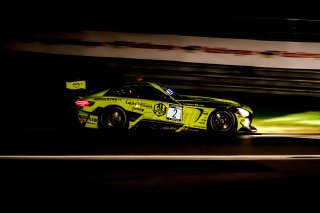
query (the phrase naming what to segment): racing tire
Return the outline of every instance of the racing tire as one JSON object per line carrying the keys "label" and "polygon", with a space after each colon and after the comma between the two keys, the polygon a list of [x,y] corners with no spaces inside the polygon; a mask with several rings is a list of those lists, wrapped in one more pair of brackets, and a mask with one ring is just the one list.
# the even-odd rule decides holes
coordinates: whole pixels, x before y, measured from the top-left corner
{"label": "racing tire", "polygon": [[127,116],[125,112],[122,108],[116,106],[112,106],[107,108],[101,113],[99,125],[100,129],[104,129],[108,130],[117,131],[115,132],[124,131],[122,132],[128,131],[128,120]]}
{"label": "racing tire", "polygon": [[213,112],[210,116],[208,120],[207,127],[209,132],[214,134],[217,135],[223,135],[232,136],[236,135],[237,131],[237,125],[236,118],[234,114],[228,110],[224,109],[218,109]]}

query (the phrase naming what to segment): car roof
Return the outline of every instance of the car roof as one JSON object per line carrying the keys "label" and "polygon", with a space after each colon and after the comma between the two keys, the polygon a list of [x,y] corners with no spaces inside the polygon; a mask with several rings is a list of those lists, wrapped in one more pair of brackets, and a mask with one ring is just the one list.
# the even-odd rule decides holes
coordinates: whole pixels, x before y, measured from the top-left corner
{"label": "car roof", "polygon": [[151,86],[158,85],[160,84],[156,82],[142,81],[128,81],[124,82],[121,82],[115,83],[111,85],[111,88],[123,87],[128,86]]}

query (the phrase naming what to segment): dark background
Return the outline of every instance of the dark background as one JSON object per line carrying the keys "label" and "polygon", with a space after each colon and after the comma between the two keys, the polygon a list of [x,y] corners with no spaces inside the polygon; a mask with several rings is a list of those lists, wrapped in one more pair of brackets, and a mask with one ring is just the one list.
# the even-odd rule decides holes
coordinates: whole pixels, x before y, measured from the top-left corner
{"label": "dark background", "polygon": [[[24,39],[22,35],[26,32],[47,32],[66,31],[77,32],[84,30],[167,34],[232,38],[257,39],[279,41],[320,42],[320,16],[314,4],[262,2],[256,3],[237,3],[228,1],[204,4],[199,2],[193,4],[184,2],[168,3],[164,2],[155,4],[131,2],[108,2],[104,3],[94,2],[88,4],[59,2],[47,4],[31,3],[5,3],[2,8],[0,22],[1,26],[0,33],[1,43],[5,44],[10,39]],[[9,128],[58,127],[62,126],[67,127],[72,126],[73,101],[78,94],[65,90],[65,82],[79,79],[87,81],[89,90],[103,88],[108,82],[141,75],[146,79],[159,80],[182,93],[213,96],[233,99],[251,106],[255,111],[262,112],[270,109],[291,111],[316,109],[319,98],[317,87],[307,87],[309,94],[299,94],[292,92],[285,94],[275,92],[286,86],[274,87],[277,82],[269,82],[255,86],[253,90],[225,90],[221,87],[217,90],[206,88],[214,86],[214,82],[205,87],[203,81],[185,80],[184,82],[172,80],[172,76],[184,75],[176,71],[178,66],[187,66],[193,69],[208,65],[134,60],[125,60],[109,58],[96,58],[9,52],[1,47],[1,86],[5,103],[1,107],[6,121],[4,125]],[[237,74],[259,78],[256,67],[209,65],[215,69],[225,70],[231,75]],[[317,75],[313,76],[309,74],[301,78],[305,81],[316,79]],[[290,75],[290,70],[283,70],[286,75],[281,78],[295,78]],[[266,86],[275,90],[270,93],[261,89]],[[225,78],[220,84],[231,85]],[[163,75],[161,79],[153,78],[157,74]],[[262,72],[267,73],[273,69],[266,69]],[[166,70],[162,69],[163,65],[167,66]],[[156,65],[150,69],[150,64]]]}
{"label": "dark background", "polygon": [[[318,86],[309,82],[320,78],[318,70],[297,70],[216,65],[145,60],[70,56],[35,53],[11,52],[1,48],[2,89],[6,102],[2,107],[6,122],[5,126],[9,128],[73,128],[75,124],[73,103],[80,92],[69,91],[65,89],[66,81],[83,80],[87,81],[88,90],[97,90],[106,88],[110,82],[133,79],[140,75],[146,80],[155,80],[166,84],[181,93],[232,99],[251,106],[257,114],[272,111],[284,111],[288,113],[309,110],[317,110],[320,96]],[[98,10],[68,10],[64,8],[53,9],[49,10],[25,10],[3,15],[3,27],[0,35],[3,44],[12,39],[23,40],[26,32],[45,32],[49,34],[56,31],[79,32],[83,30],[112,31],[142,33],[149,33],[232,38],[257,39],[279,41],[314,42],[320,42],[320,22],[316,13],[278,13],[274,12],[240,13],[227,12],[218,14],[211,11],[199,10],[195,7],[191,10],[162,9],[158,8],[153,10],[149,8],[139,10],[135,8],[102,12]],[[243,76],[254,77],[256,81],[247,80],[240,85],[234,83],[231,76]],[[267,76],[275,72],[283,74],[274,81],[258,81],[262,77]],[[218,80],[205,78],[201,74],[219,74],[229,76]],[[285,85],[280,82],[300,79],[302,85]],[[181,66],[193,70],[193,78],[180,71]],[[250,89],[236,89],[230,90],[230,86],[252,87]],[[294,74],[290,71],[298,71],[299,75]],[[304,93],[295,91],[302,88]]]}
{"label": "dark background", "polygon": [[[145,170],[157,175],[162,167],[179,173],[199,171],[201,176],[214,168],[214,172],[232,168],[230,173],[251,167],[235,161],[229,163],[213,162],[180,162],[172,165],[170,161],[162,165],[146,162],[140,171],[133,167],[134,162],[125,162],[130,175],[112,176],[114,171],[122,173],[117,164],[86,162],[73,163],[42,161],[2,161],[2,167],[7,175],[1,177],[1,184],[6,186],[4,192],[6,199],[15,202],[12,208],[22,201],[30,200],[29,205],[38,206],[39,200],[46,201],[46,209],[59,205],[62,197],[68,202],[76,197],[75,207],[87,204],[88,198],[101,196],[104,200],[100,203],[110,204],[109,196],[120,202],[121,206],[125,206],[130,199],[137,206],[148,206],[141,198],[148,198],[155,203],[151,210],[167,204],[168,200],[180,208],[187,207],[197,201],[202,204],[210,204],[211,208],[219,204],[224,208],[233,206],[235,200],[239,202],[234,207],[238,210],[243,207],[258,210],[252,205],[253,201],[261,205],[257,208],[279,207],[275,204],[283,204],[287,209],[301,203],[303,196],[309,205],[317,202],[311,192],[315,193],[319,187],[317,174],[310,179],[284,179],[278,182],[261,181],[220,185],[219,181],[210,186],[203,181],[201,187],[168,188],[161,192],[145,190],[141,193],[141,189],[137,184],[132,191],[126,189],[121,191],[116,186],[111,192],[105,180],[113,177],[115,181],[131,179],[141,172],[144,178]],[[319,41],[319,21],[313,21],[319,13],[293,13],[292,4],[283,5],[259,2],[259,7],[244,10],[230,1],[228,6],[194,4],[184,7],[178,4],[174,7],[170,4],[155,4],[148,7],[132,7],[126,4],[117,6],[98,3],[84,4],[80,2],[71,6],[54,3],[32,7],[30,3],[11,5],[7,8],[2,6],[1,21],[1,40],[4,44],[9,39],[28,31],[45,31],[49,33],[53,31],[106,30],[146,33],[162,33],[201,36],[213,36],[275,40],[304,41]],[[65,81],[86,78],[91,89],[102,87],[104,83],[139,73],[145,74],[141,68],[149,66],[145,61],[134,60],[102,59],[52,55],[9,52],[1,48],[1,100],[2,124],[7,134],[7,144],[18,138],[18,144],[22,144],[30,149],[27,142],[35,137],[45,150],[60,152],[66,138],[62,134],[51,138],[45,133],[40,134],[36,131],[26,139],[22,136],[12,137],[18,133],[15,128],[73,128],[74,121],[72,105],[75,95],[65,89]],[[199,82],[185,82],[191,85],[185,92],[226,97],[241,101],[252,106],[255,111],[278,110],[288,111],[318,109],[319,96],[292,94],[288,95],[234,91],[192,90]],[[98,195],[91,187],[83,189],[83,182],[88,176],[90,180],[99,180],[93,188],[98,189]],[[172,87],[179,87],[179,82],[172,81],[169,74],[166,79]],[[86,150],[92,134],[88,134],[81,149]],[[247,67],[231,67],[233,71],[247,72]],[[270,138],[259,147],[260,151],[269,146]],[[74,141],[68,148],[73,151],[79,141]],[[291,141],[280,149],[285,152],[291,146]],[[51,139],[56,148],[52,150],[48,143]],[[244,144],[243,149],[251,151],[251,147]],[[69,140],[75,137],[69,131]],[[291,199],[289,203],[284,201],[287,196]],[[249,68],[251,76],[256,70]],[[313,161],[313,167],[317,168],[317,161]],[[93,146],[99,150],[98,142]],[[115,61],[118,66],[110,67]],[[257,163],[253,162],[255,172]],[[301,1],[296,7],[302,7]],[[162,70],[153,70],[159,74]],[[36,191],[36,196],[29,195]],[[170,65],[174,71],[175,64]],[[285,163],[279,164],[286,168]],[[31,168],[29,163],[35,163]],[[84,169],[90,172],[84,174]],[[77,135],[79,140],[82,135]],[[80,11],[78,5],[82,5]],[[265,12],[260,8],[266,8]],[[264,180],[263,174],[260,178]],[[183,199],[181,203],[176,202]]]}

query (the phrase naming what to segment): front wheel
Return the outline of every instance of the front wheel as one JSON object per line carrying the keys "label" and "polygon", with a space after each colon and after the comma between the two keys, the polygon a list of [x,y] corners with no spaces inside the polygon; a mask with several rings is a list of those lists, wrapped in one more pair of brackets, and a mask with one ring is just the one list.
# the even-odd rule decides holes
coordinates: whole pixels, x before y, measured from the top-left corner
{"label": "front wheel", "polygon": [[100,127],[104,129],[115,130],[127,130],[128,126],[127,128],[127,116],[124,110],[119,107],[113,106],[115,107],[109,107],[105,109],[102,113],[100,117]]}
{"label": "front wheel", "polygon": [[217,110],[213,112],[209,118],[207,126],[208,126],[209,133],[210,132],[215,133],[219,135],[232,135],[236,134],[237,130],[237,124],[236,119],[234,114],[228,110],[222,109],[221,110]]}

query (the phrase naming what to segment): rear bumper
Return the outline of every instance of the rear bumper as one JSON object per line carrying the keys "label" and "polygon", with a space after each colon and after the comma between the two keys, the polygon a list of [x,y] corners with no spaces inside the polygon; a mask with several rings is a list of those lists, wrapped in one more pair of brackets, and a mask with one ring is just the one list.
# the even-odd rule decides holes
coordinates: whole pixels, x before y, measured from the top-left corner
{"label": "rear bumper", "polygon": [[78,111],[77,116],[80,123],[84,125],[89,117],[90,115],[90,113],[85,111],[79,110]]}

